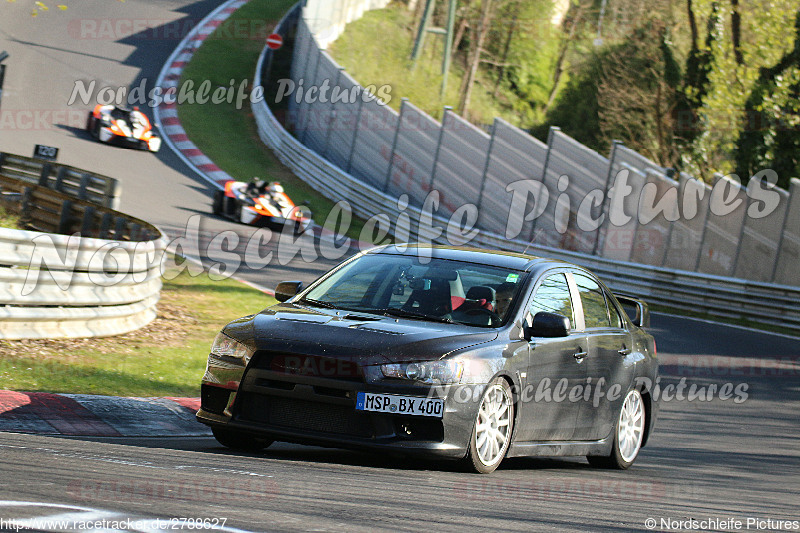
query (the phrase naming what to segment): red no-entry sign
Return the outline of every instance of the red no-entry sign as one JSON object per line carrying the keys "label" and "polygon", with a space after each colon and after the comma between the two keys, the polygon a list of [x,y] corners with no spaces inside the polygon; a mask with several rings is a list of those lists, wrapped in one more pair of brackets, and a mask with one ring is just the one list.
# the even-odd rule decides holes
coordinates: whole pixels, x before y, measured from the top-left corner
{"label": "red no-entry sign", "polygon": [[267,44],[269,48],[275,50],[281,47],[283,43],[283,39],[281,35],[277,34],[271,34],[267,39]]}

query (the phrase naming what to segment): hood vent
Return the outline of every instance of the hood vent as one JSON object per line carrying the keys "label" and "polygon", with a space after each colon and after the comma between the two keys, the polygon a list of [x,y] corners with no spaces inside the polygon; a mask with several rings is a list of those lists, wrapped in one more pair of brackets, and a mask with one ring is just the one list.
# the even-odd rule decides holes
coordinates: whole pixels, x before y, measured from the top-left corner
{"label": "hood vent", "polygon": [[349,320],[363,322],[376,321],[381,319],[378,317],[350,314],[340,317],[345,320]]}

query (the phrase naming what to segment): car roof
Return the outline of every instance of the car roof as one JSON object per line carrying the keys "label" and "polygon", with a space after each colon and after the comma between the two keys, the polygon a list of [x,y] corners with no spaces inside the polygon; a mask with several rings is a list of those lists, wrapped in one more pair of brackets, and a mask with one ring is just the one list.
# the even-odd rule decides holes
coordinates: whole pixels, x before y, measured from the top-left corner
{"label": "car roof", "polygon": [[376,254],[398,255],[453,260],[525,271],[530,271],[542,266],[575,266],[565,262],[522,253],[507,251],[455,246],[428,244],[401,244],[377,247],[369,250],[364,253]]}

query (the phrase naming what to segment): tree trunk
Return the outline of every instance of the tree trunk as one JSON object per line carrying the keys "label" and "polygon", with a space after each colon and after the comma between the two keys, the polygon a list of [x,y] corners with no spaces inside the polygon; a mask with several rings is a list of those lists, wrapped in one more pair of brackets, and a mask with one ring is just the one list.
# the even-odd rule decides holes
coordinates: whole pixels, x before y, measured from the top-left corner
{"label": "tree trunk", "polygon": [[[581,22],[583,14],[583,6],[579,2],[577,6],[577,11],[574,18],[571,23],[569,33],[565,40],[562,43],[559,51],[559,55],[557,60],[553,78],[553,84],[549,96],[548,101],[544,108],[545,114],[554,102],[560,80],[563,73],[567,50],[573,40],[577,28]],[[570,11],[573,7],[573,6],[570,7]]]}
{"label": "tree trunk", "polygon": [[468,67],[461,89],[461,96],[458,108],[459,113],[465,117],[469,107],[473,85],[476,78],[485,39],[489,29],[491,20],[491,8],[492,0],[483,0],[481,18],[477,32],[477,37],[476,41],[473,45],[472,53]]}
{"label": "tree trunk", "polygon": [[741,65],[745,64],[741,50],[741,19],[739,9],[739,0],[731,0],[732,13],[731,16],[731,34],[734,56],[737,64]]}
{"label": "tree trunk", "polygon": [[698,32],[695,15],[694,13],[692,0],[687,0],[687,11],[690,28],[691,38],[691,50],[695,52],[698,48]]}

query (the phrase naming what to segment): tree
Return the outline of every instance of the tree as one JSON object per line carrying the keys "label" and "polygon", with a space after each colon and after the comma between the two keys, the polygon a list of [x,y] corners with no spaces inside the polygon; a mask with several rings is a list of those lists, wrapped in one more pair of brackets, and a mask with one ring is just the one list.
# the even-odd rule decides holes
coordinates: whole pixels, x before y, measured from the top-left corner
{"label": "tree", "polygon": [[599,125],[604,139],[620,139],[627,145],[666,167],[675,167],[679,161],[674,132],[675,127],[674,112],[678,97],[680,74],[668,42],[668,33],[665,22],[659,18],[653,17],[637,27],[623,43],[609,48],[600,56],[600,74],[597,91]]}
{"label": "tree", "polygon": [[774,66],[761,68],[758,77],[746,102],[744,112],[746,121],[736,145],[736,159],[737,173],[741,176],[752,176],[761,169],[771,168],[778,174],[780,187],[788,188],[790,177],[800,177],[800,10],[798,10],[795,20],[794,46]]}

